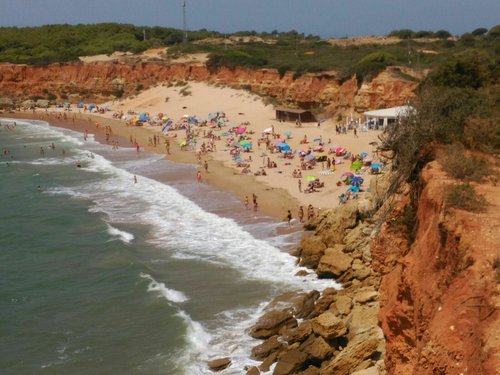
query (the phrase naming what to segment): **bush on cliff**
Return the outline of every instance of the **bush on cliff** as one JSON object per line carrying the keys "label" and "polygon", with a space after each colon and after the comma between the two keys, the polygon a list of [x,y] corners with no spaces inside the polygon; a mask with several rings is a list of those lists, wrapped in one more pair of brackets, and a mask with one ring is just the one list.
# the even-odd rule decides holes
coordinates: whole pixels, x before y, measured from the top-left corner
{"label": "bush on cliff", "polygon": [[486,207],[487,203],[484,197],[477,194],[474,188],[470,184],[467,183],[463,184],[458,184],[451,187],[447,190],[445,197],[445,202],[448,207],[453,208],[463,209],[469,211],[478,211],[482,210]]}

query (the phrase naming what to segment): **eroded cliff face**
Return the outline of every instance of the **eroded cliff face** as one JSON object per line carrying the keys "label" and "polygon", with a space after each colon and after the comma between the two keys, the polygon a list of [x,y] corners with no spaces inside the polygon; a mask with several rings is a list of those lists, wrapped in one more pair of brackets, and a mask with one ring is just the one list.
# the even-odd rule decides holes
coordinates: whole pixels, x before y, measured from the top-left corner
{"label": "eroded cliff face", "polygon": [[499,286],[494,266],[500,247],[500,216],[498,212],[498,188],[480,184],[477,188],[480,193],[485,194],[491,205],[484,213],[472,213],[460,210],[446,209],[443,202],[445,189],[454,181],[446,179],[445,174],[437,162],[432,162],[423,170],[422,177],[424,187],[418,202],[417,216],[419,224],[414,243],[409,247],[404,231],[398,223],[403,207],[409,196],[402,196],[396,208],[391,214],[371,247],[374,268],[383,275],[380,290],[380,306],[379,321],[386,338],[386,363],[387,374],[495,374],[500,370],[498,357],[499,351],[498,333],[500,329],[498,316],[499,296]]}
{"label": "eroded cliff face", "polygon": [[276,69],[253,70],[241,68],[232,69],[224,68],[212,70],[201,64],[172,64],[164,62],[155,63],[151,62],[127,63],[121,62],[99,62],[89,64],[79,63],[53,64],[43,67],[23,65],[0,64],[0,95],[22,99],[35,95],[45,96],[48,92],[58,96],[65,95],[75,99],[81,98],[108,99],[121,91],[125,96],[135,93],[139,85],[144,89],[163,82],[178,80],[191,80],[239,88],[249,89],[256,94],[273,98],[282,103],[293,103],[305,108],[323,107],[327,112],[334,114],[339,113],[360,112],[370,109],[402,105],[413,95],[416,83],[402,79],[395,72],[384,71],[371,81],[362,83],[359,88],[355,77],[342,82],[337,79],[335,72],[316,74],[306,74],[294,79],[293,73],[286,73],[282,77]]}

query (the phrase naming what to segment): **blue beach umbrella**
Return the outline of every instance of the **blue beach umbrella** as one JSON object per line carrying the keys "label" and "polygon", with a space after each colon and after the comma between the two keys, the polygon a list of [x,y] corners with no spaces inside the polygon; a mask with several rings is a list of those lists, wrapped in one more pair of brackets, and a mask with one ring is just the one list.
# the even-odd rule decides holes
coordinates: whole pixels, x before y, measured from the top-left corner
{"label": "blue beach umbrella", "polygon": [[359,192],[360,188],[357,186],[350,186],[348,189],[348,191],[354,192],[355,193]]}
{"label": "blue beach umbrella", "polygon": [[290,151],[291,148],[290,145],[287,144],[282,142],[283,143],[278,143],[277,146],[283,151]]}

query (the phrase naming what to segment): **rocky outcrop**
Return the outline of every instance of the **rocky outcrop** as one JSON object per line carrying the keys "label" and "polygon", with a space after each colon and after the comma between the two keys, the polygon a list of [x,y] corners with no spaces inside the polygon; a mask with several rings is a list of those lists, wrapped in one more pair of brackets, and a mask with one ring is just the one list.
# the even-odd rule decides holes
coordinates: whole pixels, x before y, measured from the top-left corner
{"label": "rocky outcrop", "polygon": [[0,95],[21,100],[36,95],[44,97],[49,93],[75,101],[87,98],[104,101],[116,96],[135,94],[138,89],[145,89],[162,82],[181,81],[190,80],[250,90],[259,95],[276,99],[278,102],[292,104],[305,108],[323,107],[329,113],[348,113],[353,111],[360,112],[370,109],[402,105],[412,96],[417,83],[403,79],[391,71],[383,72],[369,82],[363,82],[360,88],[355,77],[341,82],[334,71],[315,74],[305,74],[297,78],[291,71],[282,75],[275,69],[264,69],[254,70],[243,68],[230,68],[208,69],[204,64],[194,64],[159,62],[116,62],[109,62],[53,64],[46,66],[37,66],[6,64],[0,64]]}
{"label": "rocky outcrop", "polygon": [[248,330],[251,336],[267,339],[252,349],[252,358],[264,361],[258,368],[265,373],[275,363],[273,374],[348,374],[367,369],[368,373],[383,374],[384,337],[378,326],[379,298],[378,287],[380,283],[380,276],[371,269],[371,257],[365,257],[374,225],[368,218],[367,212],[376,212],[376,205],[371,202],[362,213],[356,201],[336,209],[324,212],[316,221],[310,224],[316,228],[315,234],[302,240],[297,254],[301,263],[313,268],[319,276],[345,280],[344,289],[328,288],[321,292],[299,293],[286,293],[272,300],[265,309],[265,314]]}

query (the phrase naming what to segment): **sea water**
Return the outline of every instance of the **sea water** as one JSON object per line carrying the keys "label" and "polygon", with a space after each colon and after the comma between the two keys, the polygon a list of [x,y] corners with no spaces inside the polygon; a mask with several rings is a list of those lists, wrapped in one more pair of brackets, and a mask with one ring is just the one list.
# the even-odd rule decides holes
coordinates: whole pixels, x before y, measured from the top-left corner
{"label": "sea water", "polygon": [[[114,150],[74,131],[52,127],[46,122],[16,120],[16,128],[0,126],[0,149],[9,151],[0,157],[0,373],[5,374],[208,374],[207,361],[222,356],[230,356],[233,364],[221,374],[243,374],[245,365],[256,364],[249,357],[251,347],[259,343],[248,336],[246,331],[258,317],[266,303],[278,294],[286,291],[319,289],[332,283],[311,276],[301,277],[294,276],[299,269],[288,251],[300,237],[300,231],[279,235],[284,224],[248,211],[231,195],[195,181],[195,167],[168,162],[160,156],[123,148]],[[13,125],[15,120],[5,120],[1,123]]]}

